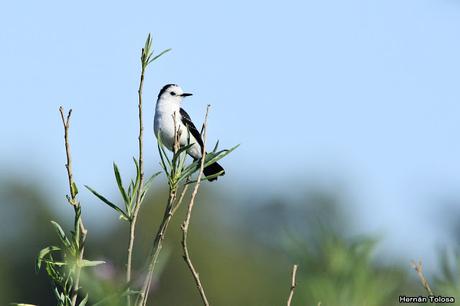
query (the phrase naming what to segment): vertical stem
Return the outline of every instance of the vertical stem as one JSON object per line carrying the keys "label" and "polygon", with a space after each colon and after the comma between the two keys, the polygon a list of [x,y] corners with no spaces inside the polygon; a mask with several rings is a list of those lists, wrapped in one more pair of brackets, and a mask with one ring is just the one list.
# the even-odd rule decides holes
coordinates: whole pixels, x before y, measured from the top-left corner
{"label": "vertical stem", "polygon": [[178,183],[176,177],[177,165],[175,161],[177,157],[176,154],[180,147],[180,129],[177,128],[176,113],[173,114],[174,128],[175,133],[174,138],[173,155],[173,162],[171,172],[171,176],[169,179],[169,184],[170,190],[167,204],[162,222],[155,237],[154,242],[149,257],[149,263],[147,275],[140,293],[137,304],[139,306],[145,306],[147,302],[154,270],[160,253],[162,248],[162,244],[169,224],[175,212],[181,203],[187,190],[187,186],[185,186],[175,206],[174,205],[176,198]]}
{"label": "vertical stem", "polygon": [[289,296],[287,302],[287,306],[290,306],[294,293],[296,286],[296,275],[298,267],[298,265],[294,265],[292,270],[291,283],[290,291]]}
{"label": "vertical stem", "polygon": [[[78,294],[79,285],[81,270],[81,268],[80,264],[83,259],[84,253],[84,243],[86,239],[87,231],[84,227],[83,223],[80,216],[77,225],[80,229],[80,237],[76,238],[80,240],[79,247],[79,252],[77,264],[75,274],[75,281],[73,290],[72,295],[71,305],[74,306],[76,305]],[[80,206],[80,204],[77,205]]]}
{"label": "vertical stem", "polygon": [[64,110],[62,106],[59,109],[64,129],[64,136],[66,155],[66,159],[67,161],[65,166],[67,170],[68,179],[70,194],[68,198],[69,203],[74,206],[75,216],[75,233],[77,242],[79,247],[77,255],[74,285],[72,289],[71,300],[71,305],[75,306],[77,301],[81,269],[81,263],[84,253],[84,245],[87,233],[86,229],[81,218],[81,206],[76,196],[78,192],[75,182],[73,178],[72,165],[71,152],[69,140],[69,135],[70,121],[72,110],[69,111],[66,118],[64,116]]}
{"label": "vertical stem", "polygon": [[209,109],[210,106],[208,105],[206,112],[205,120],[203,126],[203,141],[202,154],[199,173],[188,207],[188,211],[185,219],[182,225],[183,236],[182,237],[182,244],[184,255],[183,257],[193,276],[198,290],[201,298],[205,306],[209,306],[210,305],[207,298],[198,273],[195,268],[191,260],[188,248],[187,242],[188,234],[188,230],[190,223],[191,216],[195,201],[196,196],[200,185],[205,163],[206,152],[205,148],[206,144],[206,139],[207,121]]}
{"label": "vertical stem", "polygon": [[162,248],[162,243],[165,237],[166,231],[169,224],[173,215],[174,208],[173,204],[175,200],[176,196],[176,187],[172,186],[169,193],[168,202],[165,211],[162,223],[161,224],[156,235],[152,248],[151,253],[149,260],[148,273],[141,291],[139,301],[140,299],[139,306],[146,305],[153,275],[154,270],[160,253]]}
{"label": "vertical stem", "polygon": [[[143,129],[144,131],[143,123],[142,100],[143,86],[144,80],[144,76],[146,65],[144,62],[145,49],[142,49],[141,54],[141,58],[142,64],[141,73],[138,91],[138,105],[139,127],[138,145],[139,153],[139,178],[140,176],[138,191],[137,189],[134,211],[132,217],[130,221],[130,233],[128,249],[127,267],[126,276],[126,281],[128,284],[131,280],[132,264],[132,258],[133,248],[135,237],[135,231],[137,220],[138,213],[140,208],[142,199],[141,200],[144,182],[144,171],[143,148]],[[127,305],[130,306],[131,304],[131,297],[129,293],[127,296]]]}

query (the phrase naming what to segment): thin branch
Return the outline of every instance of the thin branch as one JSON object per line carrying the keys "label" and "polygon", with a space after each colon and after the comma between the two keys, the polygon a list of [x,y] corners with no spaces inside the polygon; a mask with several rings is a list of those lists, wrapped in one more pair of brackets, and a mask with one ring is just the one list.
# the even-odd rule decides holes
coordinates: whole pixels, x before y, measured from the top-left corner
{"label": "thin branch", "polygon": [[434,295],[432,290],[431,289],[429,284],[423,273],[421,260],[417,263],[414,261],[412,261],[411,264],[412,268],[414,268],[417,273],[422,284],[429,294],[429,295],[433,296]]}
{"label": "thin branch", "polygon": [[[164,216],[161,224],[156,234],[152,248],[150,252],[147,276],[146,277],[142,288],[139,295],[138,300],[136,304],[139,306],[145,306],[147,302],[154,270],[160,253],[162,248],[162,243],[165,237],[166,231],[173,216],[178,207],[182,201],[184,195],[186,191],[185,187],[176,205],[174,203],[176,199],[177,189],[177,185],[174,180],[170,185],[170,190],[167,205],[165,209]],[[174,122],[174,128],[175,132],[173,149],[175,155],[179,147],[180,131],[176,127],[175,113],[173,118]],[[172,176],[176,174],[171,173]]]}
{"label": "thin branch", "polygon": [[188,178],[185,184],[179,198],[174,207],[172,212],[173,216],[177,210],[180,206],[184,198],[189,186],[187,183],[188,183]]}
{"label": "thin branch", "polygon": [[[145,70],[147,65],[144,64],[143,59],[145,56],[145,51],[150,51],[143,48],[141,51],[141,57],[142,65],[138,91],[138,105],[139,127],[138,145],[139,153],[139,186],[137,190],[134,211],[131,219],[130,220],[130,235],[128,248],[128,252],[126,276],[126,282],[129,284],[131,280],[132,266],[132,259],[133,249],[135,237],[135,229],[136,227],[138,214],[142,203],[142,197],[144,182],[144,169],[143,146],[143,132],[144,128],[143,126],[142,97],[144,80]],[[127,298],[127,305],[130,306],[131,304],[131,297],[128,293]]]}
{"label": "thin branch", "polygon": [[165,237],[166,231],[171,220],[173,215],[173,203],[176,197],[176,192],[173,190],[171,190],[168,198],[168,202],[162,222],[158,231],[155,237],[154,243],[152,249],[150,262],[148,268],[148,274],[144,283],[141,293],[140,292],[141,304],[139,305],[146,305],[153,275],[154,270],[160,253],[162,249],[162,243]]}
{"label": "thin branch", "polygon": [[[66,158],[67,162],[66,162],[65,166],[67,170],[70,195],[71,200],[75,199],[76,194],[75,193],[73,176],[71,154],[69,140],[69,133],[68,133],[70,125],[70,118],[72,113],[72,109],[70,109],[65,119],[64,110],[62,106],[60,106],[59,110],[60,112],[63,125],[64,129],[64,137],[66,154]],[[77,205],[77,203],[73,201],[68,201],[72,205]]]}
{"label": "thin branch", "polygon": [[298,265],[293,265],[291,280],[291,284],[289,296],[287,302],[287,306],[290,306],[294,293],[296,286],[296,275],[298,267]]}
{"label": "thin branch", "polygon": [[188,207],[188,211],[185,219],[182,225],[183,236],[182,237],[182,244],[184,255],[183,257],[192,274],[204,305],[209,306],[209,303],[204,290],[202,283],[201,283],[199,275],[192,262],[190,256],[187,243],[188,233],[192,211],[194,206],[196,196],[201,183],[201,179],[203,175],[206,153],[205,147],[206,145],[207,121],[210,105],[207,106],[204,124],[203,125],[203,141],[202,154],[199,173]]}
{"label": "thin branch", "polygon": [[69,202],[74,208],[76,218],[78,218],[75,223],[75,232],[77,236],[75,238],[77,241],[79,248],[77,256],[78,258],[75,271],[75,279],[73,289],[72,287],[71,305],[75,306],[77,301],[81,269],[81,265],[80,264],[83,258],[84,252],[84,243],[86,239],[87,231],[82,220],[80,211],[81,207],[79,202],[77,199],[77,195],[78,191],[75,182],[73,178],[72,165],[71,152],[69,140],[69,130],[72,111],[71,108],[65,118],[63,106],[62,105],[59,109],[64,129],[64,136],[66,155],[67,162],[65,166],[67,170],[68,179],[70,194],[67,198]]}

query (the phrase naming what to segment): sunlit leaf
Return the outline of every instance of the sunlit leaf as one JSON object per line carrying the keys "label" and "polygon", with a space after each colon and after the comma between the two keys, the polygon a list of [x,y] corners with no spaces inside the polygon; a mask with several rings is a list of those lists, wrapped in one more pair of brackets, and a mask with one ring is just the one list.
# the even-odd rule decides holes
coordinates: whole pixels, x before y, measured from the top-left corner
{"label": "sunlit leaf", "polygon": [[117,184],[118,187],[126,206],[128,205],[129,201],[128,197],[125,190],[124,189],[121,176],[119,170],[119,169],[115,162],[113,164],[114,172]]}
{"label": "sunlit leaf", "polygon": [[[222,150],[216,153],[211,152],[207,154],[206,155],[205,159],[204,168],[218,161],[226,156],[240,146],[238,144],[230,149],[226,150]],[[179,181],[182,181],[189,177],[196,172],[199,171],[201,160],[196,160],[187,167],[183,172],[180,177]]]}
{"label": "sunlit leaf", "polygon": [[73,199],[78,193],[78,189],[75,183],[76,182],[72,182],[71,187],[71,192]]}
{"label": "sunlit leaf", "polygon": [[215,145],[212,151],[214,154],[216,152],[219,144],[219,140],[218,140]]}
{"label": "sunlit leaf", "polygon": [[70,242],[61,226],[56,222],[55,221],[51,221],[52,224],[56,230],[57,233],[61,241],[66,247],[70,247],[71,246],[71,242]]}
{"label": "sunlit leaf", "polygon": [[154,61],[156,60],[166,53],[172,50],[171,48],[168,48],[152,58],[152,59],[149,60],[148,63],[149,64]]}
{"label": "sunlit leaf", "polygon": [[81,261],[80,266],[83,267],[90,267],[97,266],[103,264],[105,264],[105,261],[92,261],[84,259],[82,260]]}
{"label": "sunlit leaf", "polygon": [[130,219],[129,218],[123,210],[116,205],[111,202],[97,192],[89,186],[85,185],[85,187],[97,197],[103,202],[118,212],[126,217],[126,219]]}
{"label": "sunlit leaf", "polygon": [[77,305],[79,306],[85,306],[88,301],[88,293],[83,300]]}

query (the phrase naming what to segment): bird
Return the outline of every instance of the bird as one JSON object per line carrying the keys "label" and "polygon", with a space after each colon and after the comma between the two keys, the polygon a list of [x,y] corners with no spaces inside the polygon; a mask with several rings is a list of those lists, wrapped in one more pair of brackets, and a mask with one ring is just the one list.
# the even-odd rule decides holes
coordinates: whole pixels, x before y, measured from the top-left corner
{"label": "bird", "polygon": [[[174,146],[176,134],[175,129],[179,138],[179,142],[180,148],[191,144],[191,147],[187,149],[187,153],[196,161],[201,159],[204,145],[203,140],[200,133],[195,126],[187,112],[180,106],[184,98],[193,95],[190,93],[185,93],[180,86],[173,84],[166,84],[159,92],[156,104],[154,120],[154,131],[156,138],[160,137],[163,144],[169,151],[174,151]],[[225,174],[224,168],[216,162],[215,162],[203,168],[203,174],[207,177],[209,181],[215,181],[217,177]]]}

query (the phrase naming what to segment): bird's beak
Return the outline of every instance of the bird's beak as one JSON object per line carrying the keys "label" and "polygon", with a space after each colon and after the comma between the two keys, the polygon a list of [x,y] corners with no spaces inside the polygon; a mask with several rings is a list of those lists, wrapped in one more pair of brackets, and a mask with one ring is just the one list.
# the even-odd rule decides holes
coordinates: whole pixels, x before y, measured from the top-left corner
{"label": "bird's beak", "polygon": [[183,97],[191,96],[194,94],[190,93],[184,93],[179,96]]}

